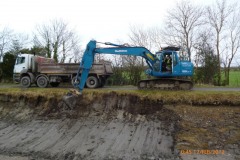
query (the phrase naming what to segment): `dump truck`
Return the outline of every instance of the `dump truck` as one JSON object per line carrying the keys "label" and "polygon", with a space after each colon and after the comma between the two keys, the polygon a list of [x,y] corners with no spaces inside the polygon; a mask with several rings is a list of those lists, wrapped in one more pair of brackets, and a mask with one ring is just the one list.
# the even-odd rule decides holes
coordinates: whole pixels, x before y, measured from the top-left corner
{"label": "dump truck", "polygon": [[[76,81],[77,72],[80,72],[77,74],[81,75],[81,71],[78,71],[79,65],[78,63],[56,63],[53,59],[29,54],[19,54],[16,60],[14,67],[13,75],[13,79],[16,83],[20,83],[23,87],[27,88],[34,84],[41,88],[45,88],[49,84],[53,87],[58,87],[61,82],[72,82]],[[111,67],[111,62],[107,61],[101,61],[97,63],[93,63],[91,70],[89,71],[89,75],[85,86],[89,88],[94,88],[103,87],[108,77],[113,74],[112,65]]]}

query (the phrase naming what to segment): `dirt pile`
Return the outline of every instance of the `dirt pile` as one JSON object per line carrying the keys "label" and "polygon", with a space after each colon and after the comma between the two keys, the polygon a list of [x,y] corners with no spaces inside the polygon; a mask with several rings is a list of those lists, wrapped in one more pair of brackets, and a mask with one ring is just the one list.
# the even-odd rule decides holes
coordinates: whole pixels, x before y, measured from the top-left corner
{"label": "dirt pile", "polygon": [[28,156],[35,158],[41,159],[120,159],[178,159],[179,151],[175,149],[175,135],[178,130],[177,124],[180,118],[175,112],[163,106],[163,102],[158,100],[154,101],[134,95],[124,94],[118,94],[114,92],[103,94],[88,94],[68,100],[75,105],[67,105],[61,99],[55,98],[49,98],[42,96],[37,96],[29,98],[28,96],[4,95],[0,95],[0,152],[3,154],[12,154]]}

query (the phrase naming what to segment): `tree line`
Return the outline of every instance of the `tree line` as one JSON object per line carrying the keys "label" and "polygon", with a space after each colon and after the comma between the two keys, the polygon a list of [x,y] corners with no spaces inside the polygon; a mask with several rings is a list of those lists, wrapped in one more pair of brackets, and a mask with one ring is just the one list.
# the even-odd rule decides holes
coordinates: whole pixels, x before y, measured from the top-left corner
{"label": "tree line", "polygon": [[49,58],[53,58],[57,62],[66,62],[67,57],[69,62],[74,62],[76,63],[80,61],[82,51],[81,49],[79,36],[74,29],[70,28],[68,23],[61,19],[53,19],[46,23],[36,25],[35,29],[30,37],[24,33],[16,33],[11,29],[7,27],[3,28],[0,32],[0,62],[3,61],[0,64],[0,81],[4,76],[4,79],[11,79],[13,72],[13,68],[15,60],[18,54],[21,53],[33,54]]}
{"label": "tree line", "polygon": [[[148,28],[144,28],[143,26],[130,26],[129,43],[138,46],[144,46],[151,50],[158,50],[164,45],[162,44],[169,45],[181,46],[187,49],[190,57],[195,66],[195,70],[193,79],[195,83],[204,83],[218,85],[218,86],[225,85],[229,85],[229,75],[231,66],[234,60],[237,62],[236,58],[239,58],[240,38],[240,8],[237,2],[232,3],[228,3],[228,1],[222,0],[218,0],[210,6],[204,6],[196,5],[188,0],[183,0],[178,2],[167,12],[164,23],[161,27],[156,26]],[[137,65],[142,67],[142,62],[141,58],[135,58]]]}
{"label": "tree line", "polygon": [[[240,8],[236,1],[235,3],[230,3],[224,0],[217,0],[214,4],[207,6],[196,5],[191,0],[183,0],[176,3],[167,13],[164,21],[161,26],[146,27],[137,25],[133,25],[129,27],[128,42],[131,46],[143,46],[147,48],[151,51],[155,51],[159,50],[165,45],[183,46],[187,49],[190,57],[195,66],[195,70],[193,80],[197,83],[205,83],[217,85],[228,85],[230,68],[235,58],[239,57],[240,37]],[[50,58],[54,58],[56,62],[66,62],[67,58],[69,62],[79,62],[83,51],[80,45],[79,36],[74,29],[70,28],[69,24],[60,19],[54,19],[46,23],[37,25],[30,38],[24,34],[15,34],[14,31],[6,27],[0,31],[0,60],[4,59],[0,67],[0,77],[5,74],[10,75],[7,71],[12,72],[12,67],[10,70],[6,65],[11,57],[14,59],[20,52],[40,55]],[[115,55],[110,58],[112,62],[115,74],[111,78],[109,83],[114,84],[136,84],[139,79],[145,78],[143,72],[146,67],[146,65],[141,57],[125,56],[119,56]],[[107,58],[102,55],[98,55],[97,60]],[[28,48],[29,45],[33,47]]]}

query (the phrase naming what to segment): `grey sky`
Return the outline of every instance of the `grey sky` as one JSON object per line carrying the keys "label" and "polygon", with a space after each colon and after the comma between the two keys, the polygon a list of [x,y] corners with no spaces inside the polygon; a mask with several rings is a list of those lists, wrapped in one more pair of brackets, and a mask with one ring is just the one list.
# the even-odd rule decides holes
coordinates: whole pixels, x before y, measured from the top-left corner
{"label": "grey sky", "polygon": [[[95,39],[99,41],[107,41],[114,42],[118,40],[127,41],[127,36],[129,32],[129,25],[142,25],[147,27],[152,26],[159,26],[163,23],[163,19],[166,12],[168,10],[175,4],[177,0],[169,0],[165,1],[155,0],[1,0],[0,11],[0,29],[5,26],[8,26],[16,32],[22,32],[31,34],[37,24],[47,23],[50,19],[61,18],[74,28],[76,29],[81,38],[82,44],[84,45],[91,39]],[[214,0],[194,0],[195,3],[200,4],[210,4]]]}

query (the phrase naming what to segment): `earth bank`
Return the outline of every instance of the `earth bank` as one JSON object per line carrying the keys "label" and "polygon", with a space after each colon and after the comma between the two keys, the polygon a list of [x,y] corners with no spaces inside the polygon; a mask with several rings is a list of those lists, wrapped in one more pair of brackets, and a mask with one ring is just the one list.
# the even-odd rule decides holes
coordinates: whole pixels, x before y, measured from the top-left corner
{"label": "earth bank", "polygon": [[[109,92],[105,93],[93,92],[89,92],[81,96],[70,97],[67,101],[63,101],[59,96],[51,96],[39,94],[22,94],[0,93],[0,151],[2,155],[13,155],[29,157],[39,159],[179,159],[204,158],[222,158],[235,159],[239,158],[240,134],[239,124],[240,116],[239,102],[237,98],[231,97],[235,100],[224,99],[215,94],[207,98],[191,96],[187,98],[182,96],[173,98],[163,95],[158,97],[140,96],[138,94],[128,93]],[[186,151],[199,151],[197,150],[224,151],[224,154],[204,154],[205,152],[194,154]]]}

